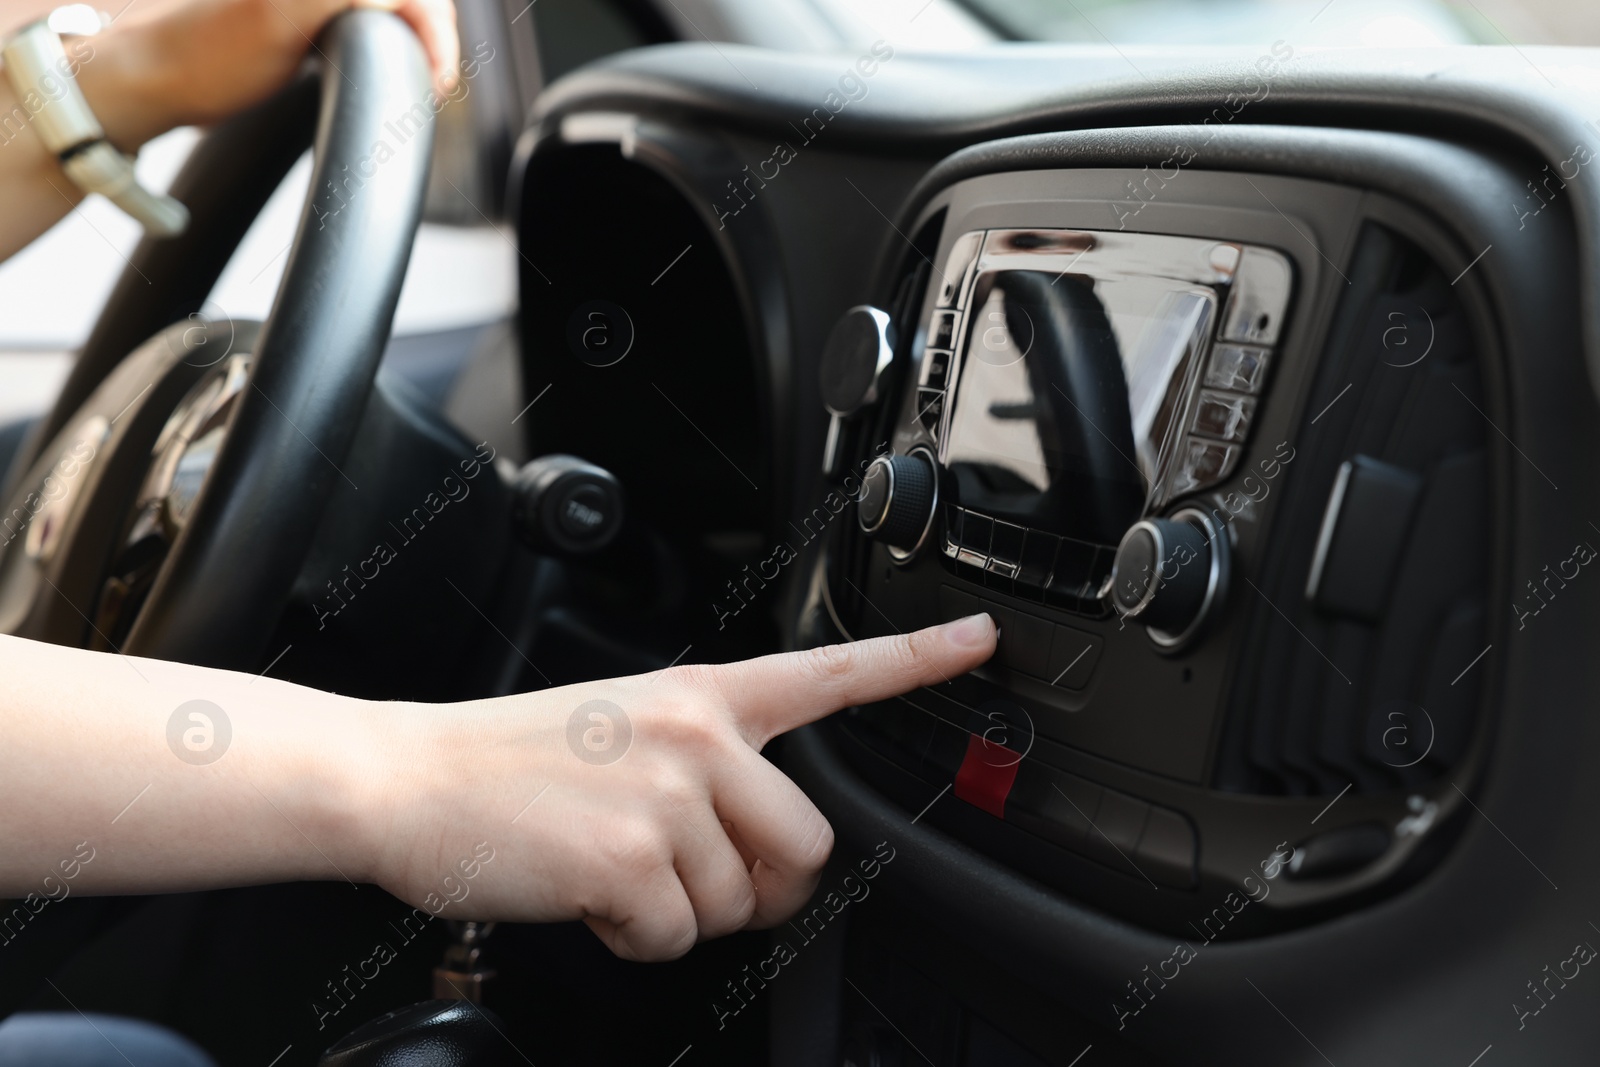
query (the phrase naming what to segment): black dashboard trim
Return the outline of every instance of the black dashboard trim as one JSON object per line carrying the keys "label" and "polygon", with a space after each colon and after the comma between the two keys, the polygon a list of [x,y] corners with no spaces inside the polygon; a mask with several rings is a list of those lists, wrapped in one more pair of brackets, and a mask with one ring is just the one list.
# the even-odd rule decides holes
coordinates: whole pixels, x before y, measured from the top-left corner
{"label": "black dashboard trim", "polygon": [[[1227,120],[1204,128],[1218,134],[1264,123],[1404,131],[1454,137],[1530,152],[1551,168],[1573,161],[1575,145],[1600,153],[1600,134],[1582,115],[1600,111],[1590,54],[1574,49],[1464,46],[1450,48],[1330,50],[1294,55],[1292,43],[1279,40],[1254,49],[1141,49],[1136,73],[1115,49],[1095,46],[1007,45],[956,55],[897,53],[871,81],[867,94],[835,112],[825,133],[832,145],[886,155],[941,155],[984,140],[1045,131],[1184,123],[1194,130],[1218,112]],[[853,57],[783,53],[739,46],[685,43],[637,50],[606,59],[557,81],[536,102],[539,119],[589,110],[635,111],[742,131],[788,135],[790,121],[819,107]],[[1600,182],[1569,182],[1567,199],[1578,226],[1585,350],[1591,388],[1600,396]],[[1260,97],[1258,60],[1288,47],[1289,55]],[[1230,108],[1246,88],[1253,102]]]}
{"label": "black dashboard trim", "polygon": [[[1338,1062],[1413,1063],[1461,1053],[1465,1063],[1489,1041],[1511,1040],[1493,1020],[1502,1007],[1505,961],[1496,953],[1465,954],[1449,978],[1441,978],[1428,955],[1468,923],[1478,937],[1521,943],[1562,937],[1577,916],[1555,918],[1550,886],[1509,851],[1503,838],[1472,813],[1455,850],[1430,877],[1354,916],[1251,941],[1207,946],[1209,979],[1168,994],[1159,1022],[1139,1027],[1138,1043],[1189,1062],[1322,1062],[1309,1048],[1280,1045],[1265,1053],[1276,1016],[1263,1017],[1245,980],[1255,982]],[[1465,286],[1487,349],[1492,419],[1564,487],[1559,497],[1536,475],[1517,466],[1506,472],[1514,537],[1496,547],[1498,589],[1508,573],[1536,572],[1547,527],[1600,506],[1600,497],[1580,473],[1597,446],[1594,396],[1584,385],[1574,316],[1516,317],[1521,309],[1575,304],[1572,234],[1559,211],[1537,241],[1516,239],[1516,217],[1494,210],[1519,188],[1519,166],[1451,144],[1403,135],[1294,128],[1237,127],[1217,132],[1202,160],[1210,168],[1331,178],[1371,190],[1370,214],[1407,231],[1424,221],[1429,250]],[[785,766],[829,814],[848,848],[888,834],[908,859],[895,892],[910,906],[939,918],[1070,1004],[1110,1003],[1124,993],[1111,977],[1169,953],[1168,941],[1073,904],[934,831],[914,826],[843,765],[820,728],[809,728],[788,748]],[[1585,811],[1599,802],[1577,755],[1597,738],[1578,738],[1562,706],[1600,684],[1595,666],[1575,658],[1600,604],[1593,591],[1569,603],[1569,626],[1519,643],[1499,628],[1493,692],[1544,699],[1503,699],[1493,770],[1478,787],[1463,779],[1479,809],[1534,855],[1561,855],[1560,839],[1583,833]],[[940,206],[934,194],[961,178],[1007,170],[1139,164],[1195,132],[1185,127],[1075,133],[1019,138],[962,152],[927,178],[902,219],[907,223]],[[1568,852],[1560,881],[1594,883],[1600,866]],[[1547,1050],[1583,1048],[1590,1037],[1582,1024],[1545,1037]],[[1488,1016],[1481,1030],[1459,1025],[1463,1003]],[[880,288],[889,281],[903,245],[885,252]],[[1211,1037],[1202,1061],[1185,1037],[1201,1029]],[[1474,260],[1491,244],[1504,255]]]}

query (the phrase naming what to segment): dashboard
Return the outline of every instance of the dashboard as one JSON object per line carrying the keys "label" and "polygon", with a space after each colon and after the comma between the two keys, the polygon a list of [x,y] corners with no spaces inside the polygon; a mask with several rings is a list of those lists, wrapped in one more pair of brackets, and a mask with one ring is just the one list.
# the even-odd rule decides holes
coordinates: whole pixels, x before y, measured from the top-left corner
{"label": "dashboard", "polygon": [[1581,1006],[1530,1027],[1539,964],[1594,933],[1582,903],[1600,880],[1593,842],[1596,661],[1588,652],[1600,591],[1583,577],[1600,510],[1591,470],[1600,393],[1600,204],[1590,176],[1597,57],[1564,50],[1296,54],[1281,41],[1261,54],[1151,52],[1135,77],[1112,51],[1045,47],[956,56],[902,56],[884,41],[862,57],[804,57],[720,46],[670,46],[598,63],[553,85],[519,150],[511,200],[518,213],[526,393],[560,385],[561,404],[528,430],[529,455],[564,447],[616,473],[649,536],[634,552],[673,562],[684,578],[652,607],[709,658],[891,634],[983,610],[1001,627],[997,657],[971,675],[833,718],[783,739],[775,756],[834,823],[837,862],[896,857],[842,938],[773,990],[773,1064],[991,1064],[1148,1063],[1420,1063],[1561,1062],[1600,1035]]}

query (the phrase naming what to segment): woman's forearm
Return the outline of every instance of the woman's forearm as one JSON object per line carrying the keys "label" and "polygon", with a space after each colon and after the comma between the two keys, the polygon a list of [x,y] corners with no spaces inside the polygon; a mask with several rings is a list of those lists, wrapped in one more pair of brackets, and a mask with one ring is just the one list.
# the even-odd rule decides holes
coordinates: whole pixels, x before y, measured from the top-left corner
{"label": "woman's forearm", "polygon": [[990,619],[978,616],[929,630],[718,666],[697,665],[458,704],[375,703],[332,695],[269,679],[0,637],[0,896],[58,899],[63,893],[156,892],[311,879],[374,883],[434,916],[519,921],[585,920],[615,953],[634,959],[675,958],[698,940],[784,920],[809,897],[832,846],[832,830],[801,790],[758,753],[773,737],[843,707],[880,701],[920,686],[939,685],[987,660],[997,637]]}
{"label": "woman's forearm", "polygon": [[0,897],[21,898],[27,894],[159,892],[291,880],[348,879],[355,884],[372,877],[360,829],[367,820],[364,761],[375,752],[371,729],[375,705],[278,681],[180,664],[108,655],[0,636],[0,678],[5,678],[3,764],[0,780]]}

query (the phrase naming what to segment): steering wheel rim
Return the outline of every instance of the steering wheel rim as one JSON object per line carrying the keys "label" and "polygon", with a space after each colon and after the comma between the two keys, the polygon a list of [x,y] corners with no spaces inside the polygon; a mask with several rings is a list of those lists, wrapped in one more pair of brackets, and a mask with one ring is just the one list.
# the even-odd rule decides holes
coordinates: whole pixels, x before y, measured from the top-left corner
{"label": "steering wheel rim", "polygon": [[259,662],[331,495],[347,480],[340,468],[355,438],[386,343],[422,210],[432,146],[432,112],[419,122],[402,118],[434,102],[422,46],[407,24],[387,12],[354,9],[331,21],[302,77],[275,98],[217,128],[197,146],[172,188],[192,209],[191,228],[176,241],[143,240],[109,299],[54,408],[31,438],[12,474],[30,469],[128,355],[199,310],[246,229],[310,140],[314,150],[311,184],[271,312],[254,341],[247,386],[237,399],[226,437],[120,651],[129,654],[245,669]]}

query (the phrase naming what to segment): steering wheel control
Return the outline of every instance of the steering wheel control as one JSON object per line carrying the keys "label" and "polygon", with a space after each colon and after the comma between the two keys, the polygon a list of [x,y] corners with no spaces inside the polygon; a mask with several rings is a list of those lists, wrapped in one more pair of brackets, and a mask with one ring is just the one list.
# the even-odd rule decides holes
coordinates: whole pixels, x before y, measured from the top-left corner
{"label": "steering wheel control", "polygon": [[558,454],[537,458],[524,466],[513,483],[513,522],[518,538],[534,549],[551,555],[578,556],[595,553],[609,546],[621,529],[625,512],[622,486],[615,476],[604,469],[574,456]]}

